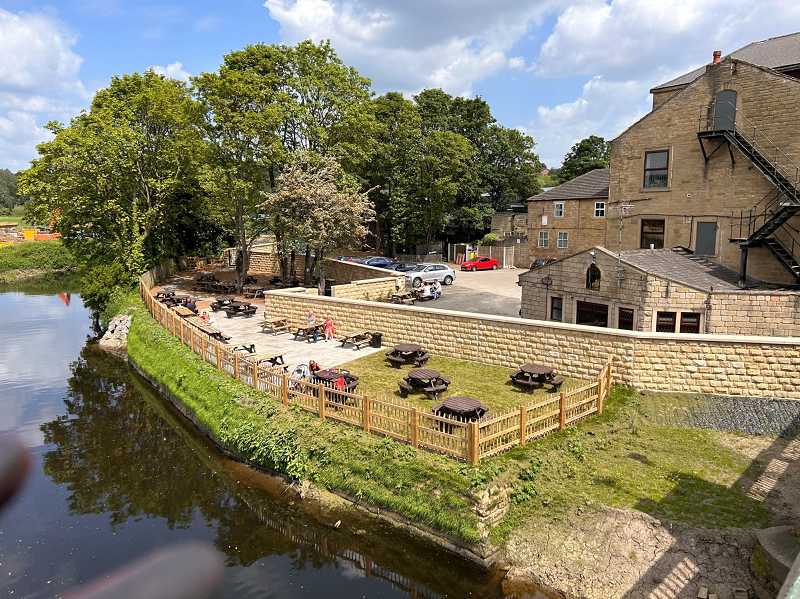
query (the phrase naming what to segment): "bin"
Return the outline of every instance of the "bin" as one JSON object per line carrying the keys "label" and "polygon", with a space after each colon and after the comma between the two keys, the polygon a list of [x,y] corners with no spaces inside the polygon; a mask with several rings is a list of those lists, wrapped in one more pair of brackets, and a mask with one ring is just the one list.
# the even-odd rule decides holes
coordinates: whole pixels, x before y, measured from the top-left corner
{"label": "bin", "polygon": [[371,336],[371,347],[376,348],[382,348],[382,333],[378,332],[374,332]]}

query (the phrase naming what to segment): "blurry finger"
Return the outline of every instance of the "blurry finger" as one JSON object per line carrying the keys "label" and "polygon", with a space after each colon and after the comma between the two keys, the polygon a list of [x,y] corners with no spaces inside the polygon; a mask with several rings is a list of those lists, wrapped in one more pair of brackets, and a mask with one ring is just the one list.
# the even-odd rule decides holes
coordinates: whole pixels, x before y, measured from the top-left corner
{"label": "blurry finger", "polygon": [[8,501],[19,488],[26,476],[30,466],[30,459],[27,450],[17,441],[11,437],[0,437],[0,508]]}
{"label": "blurry finger", "polygon": [[191,541],[177,544],[154,551],[124,567],[108,574],[102,579],[95,579],[80,587],[66,597],[70,599],[202,599],[211,596],[221,583],[223,574],[223,565],[219,555],[208,544]]}

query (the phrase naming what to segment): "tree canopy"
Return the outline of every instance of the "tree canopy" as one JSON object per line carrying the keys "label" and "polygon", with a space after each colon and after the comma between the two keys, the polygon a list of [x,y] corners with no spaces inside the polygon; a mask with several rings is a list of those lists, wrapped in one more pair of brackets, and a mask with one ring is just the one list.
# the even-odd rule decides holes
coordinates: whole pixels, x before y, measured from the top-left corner
{"label": "tree canopy", "polygon": [[559,183],[563,183],[593,170],[601,168],[609,168],[609,152],[608,143],[601,137],[591,135],[574,145],[566,155],[563,164],[558,173]]}

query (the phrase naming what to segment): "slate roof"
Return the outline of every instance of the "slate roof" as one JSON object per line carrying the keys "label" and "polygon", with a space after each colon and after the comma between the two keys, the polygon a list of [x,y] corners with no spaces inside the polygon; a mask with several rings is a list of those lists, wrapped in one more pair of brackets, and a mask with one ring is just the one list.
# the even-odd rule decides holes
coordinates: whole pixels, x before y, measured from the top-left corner
{"label": "slate roof", "polygon": [[[782,67],[790,67],[800,65],[800,32],[785,35],[751,43],[730,53],[730,57],[780,71]],[[706,66],[701,67],[651,89],[651,91],[689,84],[705,72]]]}
{"label": "slate roof", "polygon": [[[653,275],[663,277],[704,291],[717,290],[736,290],[741,289],[738,285],[739,276],[738,272],[706,258],[692,253],[684,248],[674,248],[672,249],[650,249],[630,250],[621,252],[621,261]],[[749,276],[747,282],[748,286],[757,286],[762,282]],[[604,250],[615,257],[616,253]]]}
{"label": "slate roof", "polygon": [[609,198],[609,169],[596,169],[527,199],[526,201],[547,201],[577,199],[598,199]]}

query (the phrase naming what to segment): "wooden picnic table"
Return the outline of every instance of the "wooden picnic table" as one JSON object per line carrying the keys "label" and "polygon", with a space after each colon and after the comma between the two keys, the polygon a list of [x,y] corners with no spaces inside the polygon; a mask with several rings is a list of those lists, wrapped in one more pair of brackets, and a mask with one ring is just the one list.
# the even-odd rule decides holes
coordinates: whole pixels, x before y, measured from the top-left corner
{"label": "wooden picnic table", "polygon": [[405,304],[407,303],[413,305],[417,298],[414,294],[407,292],[397,293],[392,294],[391,299],[391,303],[400,304]]}
{"label": "wooden picnic table", "polygon": [[291,323],[290,318],[280,317],[274,317],[269,319],[265,318],[261,325],[263,333],[266,329],[270,329],[273,333],[273,335],[277,335],[278,332],[283,330],[287,331],[290,329]]}
{"label": "wooden picnic table", "polygon": [[265,288],[257,286],[251,286],[244,290],[245,297],[256,299],[259,295],[263,297],[265,292]]}
{"label": "wooden picnic table", "polygon": [[185,320],[197,328],[202,332],[222,342],[226,343],[232,338],[220,330],[203,321],[200,317],[194,315],[186,318]]}
{"label": "wooden picnic table", "polygon": [[357,350],[361,344],[369,344],[371,341],[372,332],[368,331],[358,331],[356,332],[343,332],[339,334],[337,338],[341,343],[341,347],[343,347],[347,344],[353,344]]}
{"label": "wooden picnic table", "polygon": [[433,413],[439,415],[453,415],[467,418],[478,419],[488,412],[489,408],[483,405],[477,400],[473,398],[460,396],[455,396],[445,399],[431,409]]}
{"label": "wooden picnic table", "polygon": [[229,318],[234,316],[241,315],[248,317],[252,317],[257,311],[257,307],[250,304],[250,302],[240,301],[233,301],[223,308]]}
{"label": "wooden picnic table", "polygon": [[169,297],[173,297],[175,295],[175,291],[165,291],[161,290],[163,291],[159,291],[155,294],[157,299],[161,299]]}
{"label": "wooden picnic table", "polygon": [[205,273],[207,274],[202,274],[198,277],[197,281],[200,282],[219,282],[218,278],[213,274]]}
{"label": "wooden picnic table", "polygon": [[432,386],[437,381],[441,379],[441,374],[437,371],[429,369],[412,369],[405,378],[417,386],[422,386],[427,387]]}
{"label": "wooden picnic table", "polygon": [[523,364],[519,370],[523,372],[532,376],[541,377],[552,377],[554,371],[553,367],[530,363],[528,364]]}
{"label": "wooden picnic table", "polygon": [[195,312],[191,310],[183,305],[175,305],[172,309],[175,313],[184,318],[196,316]]}
{"label": "wooden picnic table", "polygon": [[283,366],[285,365],[283,353],[273,352],[257,352],[249,355],[245,356],[246,359],[253,362],[257,365],[259,365],[264,362],[268,362],[272,366]]}
{"label": "wooden picnic table", "polygon": [[415,344],[406,343],[394,346],[395,351],[401,354],[412,354],[417,353],[422,351],[422,346]]}
{"label": "wooden picnic table", "polygon": [[295,340],[299,337],[305,337],[309,343],[310,342],[315,333],[321,337],[324,333],[324,326],[325,325],[322,323],[311,325],[306,325],[298,327],[294,335]]}
{"label": "wooden picnic table", "polygon": [[214,302],[210,304],[212,311],[217,311],[223,309],[228,306],[234,301],[235,301],[235,297],[232,296],[228,297],[221,297],[217,298]]}

